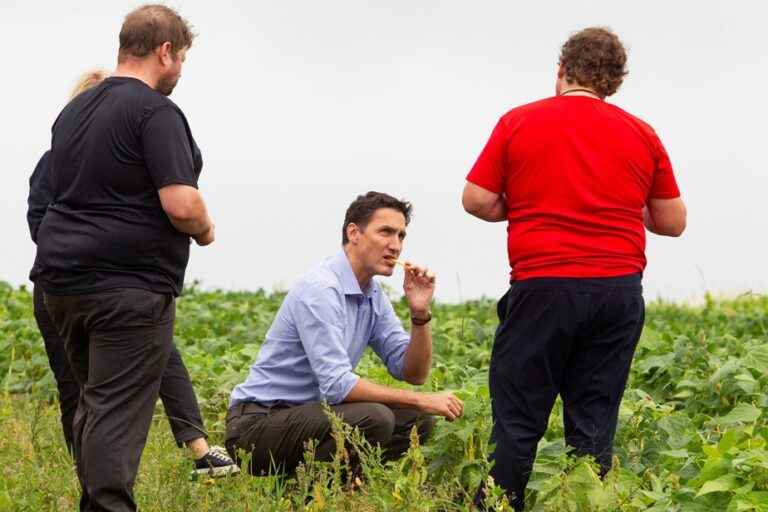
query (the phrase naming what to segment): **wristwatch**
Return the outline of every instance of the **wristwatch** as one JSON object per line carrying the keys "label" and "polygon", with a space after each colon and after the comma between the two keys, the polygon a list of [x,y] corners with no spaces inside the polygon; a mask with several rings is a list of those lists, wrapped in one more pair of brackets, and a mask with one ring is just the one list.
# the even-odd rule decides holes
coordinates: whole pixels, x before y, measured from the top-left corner
{"label": "wristwatch", "polygon": [[419,318],[411,316],[411,323],[416,326],[422,326],[430,322],[432,318],[432,314],[430,310],[429,312],[428,310],[426,318]]}

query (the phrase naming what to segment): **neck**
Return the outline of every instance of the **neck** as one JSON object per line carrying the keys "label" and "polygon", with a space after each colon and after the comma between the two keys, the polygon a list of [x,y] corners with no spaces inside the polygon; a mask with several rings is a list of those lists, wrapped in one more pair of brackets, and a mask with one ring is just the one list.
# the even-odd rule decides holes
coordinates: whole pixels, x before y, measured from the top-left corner
{"label": "neck", "polygon": [[581,86],[577,84],[572,84],[565,87],[560,91],[559,95],[579,96],[583,96],[594,97],[600,99],[602,99],[600,95],[595,91],[588,87]]}
{"label": "neck", "polygon": [[353,272],[359,284],[361,290],[365,290],[374,274],[369,271],[365,270],[361,260],[354,251],[350,249],[348,244],[343,248]]}
{"label": "neck", "polygon": [[128,60],[122,63],[119,63],[112,76],[119,77],[125,77],[134,78],[140,80],[146,84],[152,89],[156,89],[158,81],[156,74],[151,71],[144,63],[131,60]]}

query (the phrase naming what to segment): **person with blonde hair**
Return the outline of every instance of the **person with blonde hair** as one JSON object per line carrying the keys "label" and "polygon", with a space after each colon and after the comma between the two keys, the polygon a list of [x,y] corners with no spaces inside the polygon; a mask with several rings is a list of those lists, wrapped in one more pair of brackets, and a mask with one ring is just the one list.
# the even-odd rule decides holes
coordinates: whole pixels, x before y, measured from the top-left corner
{"label": "person with blonde hair", "polygon": [[98,85],[109,76],[109,72],[102,69],[94,69],[85,72],[80,77],[73,88],[70,94],[70,100],[73,99],[80,94]]}
{"label": "person with blonde hair", "polygon": [[[209,447],[205,430],[196,396],[187,370],[177,349],[174,344],[160,385],[160,396],[173,434],[178,446],[187,446],[195,460],[194,474],[204,474],[215,476],[238,473],[239,469],[221,447]],[[73,453],[73,420],[80,394],[80,387],[72,372],[61,337],[54,326],[44,304],[42,288],[33,286],[34,316],[42,336],[48,358],[58,389],[62,428],[68,452]],[[27,219],[33,242],[37,243],[37,233],[46,210],[53,198],[50,183],[50,151],[45,151],[30,178]],[[71,92],[70,101],[80,94],[98,85],[110,75],[106,70],[94,69],[81,74]]]}

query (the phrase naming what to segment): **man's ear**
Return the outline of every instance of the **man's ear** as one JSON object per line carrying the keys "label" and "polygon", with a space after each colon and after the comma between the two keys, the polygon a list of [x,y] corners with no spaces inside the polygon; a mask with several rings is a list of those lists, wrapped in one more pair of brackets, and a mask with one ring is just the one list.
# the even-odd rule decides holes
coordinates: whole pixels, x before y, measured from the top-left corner
{"label": "man's ear", "polygon": [[559,79],[563,79],[565,76],[565,69],[562,63],[560,63],[559,66],[557,74],[557,78]]}
{"label": "man's ear", "polygon": [[155,51],[156,55],[157,55],[161,65],[166,65],[170,64],[173,60],[173,50],[172,45],[168,40],[157,47]]}
{"label": "man's ear", "polygon": [[350,243],[357,244],[361,231],[356,223],[349,223],[346,227],[346,231],[347,237]]}

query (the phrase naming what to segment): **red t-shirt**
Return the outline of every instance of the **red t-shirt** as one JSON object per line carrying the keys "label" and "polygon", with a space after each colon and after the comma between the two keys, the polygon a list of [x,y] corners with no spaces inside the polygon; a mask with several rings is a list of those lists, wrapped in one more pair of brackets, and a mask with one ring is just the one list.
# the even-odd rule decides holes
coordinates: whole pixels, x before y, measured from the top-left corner
{"label": "red t-shirt", "polygon": [[514,280],[521,280],[538,277],[610,277],[642,272],[645,267],[645,233],[642,211],[648,200],[674,198],[680,195],[668,156],[659,138],[648,124],[613,105],[592,97],[582,96],[557,96],[515,108],[501,118],[467,178],[471,182],[494,193],[504,194],[508,209],[508,254]]}

